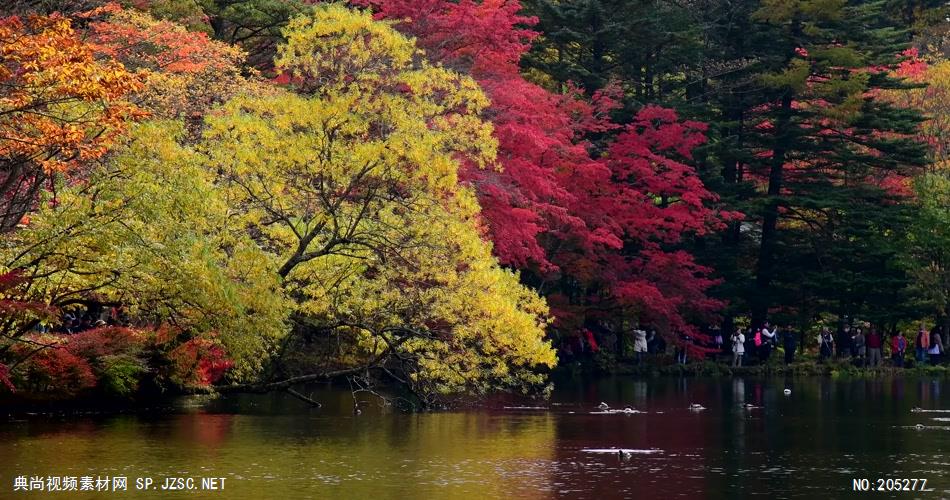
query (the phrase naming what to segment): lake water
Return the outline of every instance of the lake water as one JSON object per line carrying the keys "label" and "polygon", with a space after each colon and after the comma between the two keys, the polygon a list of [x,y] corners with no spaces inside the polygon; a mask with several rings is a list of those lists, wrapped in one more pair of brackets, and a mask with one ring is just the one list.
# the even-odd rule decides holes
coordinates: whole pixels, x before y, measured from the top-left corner
{"label": "lake water", "polygon": [[[236,396],[214,401],[186,400],[170,411],[91,417],[28,416],[0,421],[0,498],[170,498],[263,499],[332,498],[356,499],[455,498],[730,498],[767,495],[776,498],[852,497],[853,478],[866,478],[874,489],[877,479],[926,479],[927,492],[864,493],[875,497],[938,498],[950,495],[950,388],[946,381],[925,379],[835,380],[824,378],[792,379],[636,379],[616,378],[560,381],[550,402],[501,402],[480,410],[407,414],[366,401],[361,415],[353,415],[350,392],[322,387],[311,391],[325,406],[315,410],[286,395]],[[17,476],[126,477],[128,491],[13,492]],[[136,490],[136,479],[153,478],[152,488],[159,488],[168,477],[193,478],[195,491]],[[202,477],[224,477],[224,490],[202,490]],[[640,413],[608,413],[596,409],[602,400],[615,408],[630,407]],[[702,405],[705,410],[691,410],[690,404]]]}

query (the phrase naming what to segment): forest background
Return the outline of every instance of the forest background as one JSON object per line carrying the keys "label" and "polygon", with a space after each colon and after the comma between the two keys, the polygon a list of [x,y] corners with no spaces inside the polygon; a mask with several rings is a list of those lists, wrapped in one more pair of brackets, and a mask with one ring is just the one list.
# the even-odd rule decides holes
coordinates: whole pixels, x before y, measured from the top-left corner
{"label": "forest background", "polygon": [[950,334],[950,173],[945,158],[950,130],[950,62],[946,61],[950,13],[942,2],[923,0],[488,0],[359,0],[349,4],[284,0],[13,0],[0,9],[0,290],[0,391],[69,399],[94,393],[126,396],[215,387],[219,390],[289,390],[303,382],[344,378],[359,387],[395,385],[412,405],[436,405],[455,395],[483,395],[495,390],[542,391],[559,355],[598,350],[598,355],[621,359],[630,350],[634,329],[650,329],[697,356],[705,354],[711,326],[792,325],[799,333],[861,321],[892,333],[923,322]]}

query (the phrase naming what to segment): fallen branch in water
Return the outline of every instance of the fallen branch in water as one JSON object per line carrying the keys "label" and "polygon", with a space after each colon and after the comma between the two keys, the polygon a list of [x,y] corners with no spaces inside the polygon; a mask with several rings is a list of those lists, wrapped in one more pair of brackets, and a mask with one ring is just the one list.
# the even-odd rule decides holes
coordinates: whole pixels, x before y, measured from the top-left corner
{"label": "fallen branch in water", "polygon": [[309,404],[318,408],[322,408],[322,404],[299,392],[291,388],[287,388],[287,392],[291,395]]}
{"label": "fallen branch in water", "polygon": [[204,388],[197,388],[197,392],[212,393],[264,393],[289,389],[294,385],[317,381],[333,379],[362,372],[368,369],[370,366],[362,366],[354,368],[303,375],[272,382],[211,386]]}
{"label": "fallen branch in water", "polygon": [[363,366],[355,368],[292,377],[278,381],[262,383],[238,384],[215,386],[191,387],[186,392],[192,394],[214,394],[237,393],[248,393],[261,394],[279,391],[283,391],[317,408],[323,407],[321,403],[295,390],[292,386],[305,383],[342,377],[365,371],[368,367]]}

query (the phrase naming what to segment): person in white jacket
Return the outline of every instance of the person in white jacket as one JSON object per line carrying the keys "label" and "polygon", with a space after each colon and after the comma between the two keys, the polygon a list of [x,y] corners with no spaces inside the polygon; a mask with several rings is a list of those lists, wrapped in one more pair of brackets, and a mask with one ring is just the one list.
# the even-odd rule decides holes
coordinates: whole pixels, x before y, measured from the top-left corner
{"label": "person in white jacket", "polygon": [[765,322],[761,330],[762,340],[761,351],[760,356],[763,362],[763,363],[768,362],[770,357],[772,348],[775,342],[777,331],[777,327],[770,330],[770,326],[769,322]]}
{"label": "person in white jacket", "polygon": [[647,341],[647,332],[644,330],[638,329],[634,331],[634,350],[638,363],[642,362],[644,357],[647,352],[648,348]]}
{"label": "person in white jacket", "polygon": [[742,360],[745,350],[744,342],[745,344],[745,337],[742,329],[740,326],[733,335],[731,339],[733,354],[733,366],[737,367],[742,365]]}

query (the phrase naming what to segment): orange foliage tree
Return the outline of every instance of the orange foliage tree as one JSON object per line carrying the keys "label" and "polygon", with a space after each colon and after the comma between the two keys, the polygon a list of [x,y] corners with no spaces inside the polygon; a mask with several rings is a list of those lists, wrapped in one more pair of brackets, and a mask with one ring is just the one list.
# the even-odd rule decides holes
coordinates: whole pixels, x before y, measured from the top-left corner
{"label": "orange foliage tree", "polygon": [[165,20],[158,20],[146,13],[134,10],[124,9],[116,3],[110,3],[79,15],[88,22],[88,40],[97,54],[120,61],[125,67],[142,75],[144,86],[136,96],[136,103],[147,109],[154,116],[168,118],[186,118],[198,123],[211,107],[227,100],[249,82],[242,71],[246,55],[240,48],[210,39],[206,33],[189,31],[181,25]]}
{"label": "orange foliage tree", "polygon": [[33,16],[26,19],[14,16],[0,19],[0,197],[0,232],[16,226],[32,208],[44,183],[57,173],[74,171],[82,162],[100,157],[107,151],[126,121],[141,112],[124,99],[128,94],[141,88],[140,78],[128,72],[119,62],[95,59],[91,46],[80,40],[68,19],[56,15],[47,17]]}

